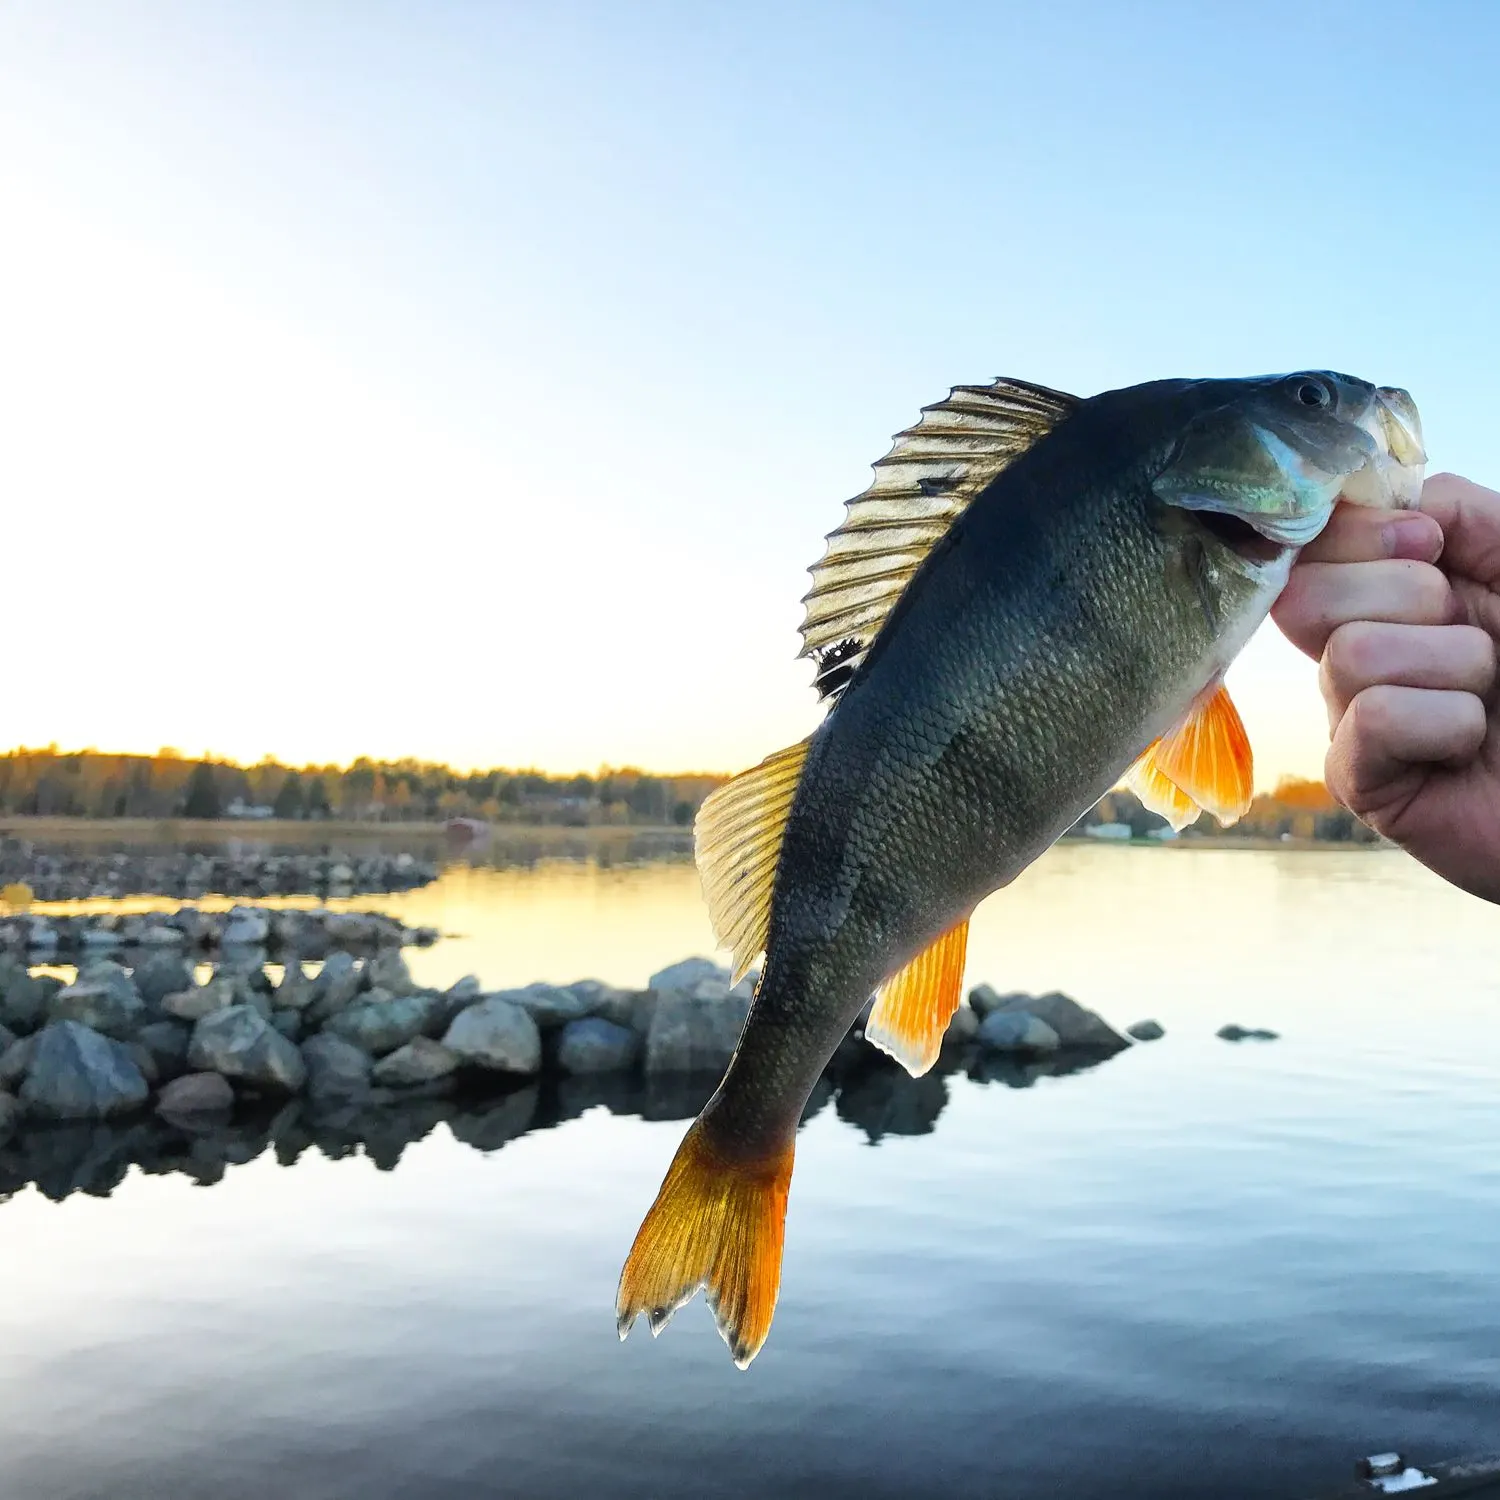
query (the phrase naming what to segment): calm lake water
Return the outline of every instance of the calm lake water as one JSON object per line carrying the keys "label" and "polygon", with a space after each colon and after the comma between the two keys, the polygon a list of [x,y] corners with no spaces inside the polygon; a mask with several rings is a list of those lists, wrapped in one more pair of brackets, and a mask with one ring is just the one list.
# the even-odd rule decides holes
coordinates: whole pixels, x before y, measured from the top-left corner
{"label": "calm lake water", "polygon": [[[1141,850],[1069,845],[1055,851],[975,918],[969,976],[1005,988],[1064,989],[1118,1024],[1155,1016],[1168,1036],[1090,1070],[1020,1088],[950,1076],[892,1108],[889,1134],[837,1100],[803,1128],[791,1204],[782,1299],[770,1342],[748,1373],[735,1370],[700,1299],[661,1336],[616,1343],[611,1306],[619,1263],[685,1126],[592,1110],[485,1152],[439,1126],[383,1171],[364,1153],[281,1166],[268,1151],[208,1187],[132,1172],[109,1197],[50,1202],[31,1188],[0,1206],[0,1496],[241,1500],[427,1497],[997,1496],[1295,1500],[1345,1480],[1354,1455],[1394,1445],[1430,1459],[1500,1443],[1500,912],[1455,894],[1400,854]],[[451,869],[435,887],[367,902],[456,935],[410,957],[419,980],[444,983],[472,970],[489,986],[593,976],[625,985],[712,944],[690,865],[551,863],[520,870]],[[1228,1045],[1212,1036],[1225,1021],[1278,1029],[1277,1043]]]}

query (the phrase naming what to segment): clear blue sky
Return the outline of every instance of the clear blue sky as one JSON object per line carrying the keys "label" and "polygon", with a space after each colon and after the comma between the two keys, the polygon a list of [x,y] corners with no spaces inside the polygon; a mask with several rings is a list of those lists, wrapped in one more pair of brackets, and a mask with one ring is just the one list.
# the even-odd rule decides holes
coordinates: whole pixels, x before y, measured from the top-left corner
{"label": "clear blue sky", "polygon": [[[796,633],[808,566],[894,431],[953,384],[1012,373],[1083,393],[1152,377],[1330,366],[1413,390],[1435,465],[1500,480],[1500,4],[1017,5],[759,4],[8,4],[0,5],[0,531],[8,638],[30,664],[0,705],[0,741],[316,758],[412,753],[472,764],[739,766],[806,731],[816,716]],[[1258,639],[1236,679],[1266,772],[1319,765],[1314,679],[1279,644]]]}

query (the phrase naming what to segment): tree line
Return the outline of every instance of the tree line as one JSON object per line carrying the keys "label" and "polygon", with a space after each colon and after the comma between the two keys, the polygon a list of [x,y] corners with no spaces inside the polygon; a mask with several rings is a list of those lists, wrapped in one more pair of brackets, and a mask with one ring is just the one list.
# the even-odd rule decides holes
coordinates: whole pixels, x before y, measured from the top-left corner
{"label": "tree line", "polygon": [[[402,823],[443,821],[460,816],[498,823],[584,825],[622,824],[690,827],[704,798],[727,778],[709,773],[651,774],[636,768],[603,768],[595,774],[552,775],[534,770],[497,769],[463,772],[441,764],[415,760],[377,761],[362,757],[347,766],[287,766],[269,758],[249,767],[222,760],[192,760],[169,748],[150,756],[60,750],[51,746],[0,753],[0,815],[166,819],[236,817]],[[1287,777],[1271,793],[1259,795],[1230,835],[1373,843],[1376,836],[1336,803],[1321,782]],[[1098,824],[1125,825],[1139,838],[1165,827],[1129,790],[1110,792],[1074,826],[1075,834]],[[1186,838],[1221,832],[1214,820],[1206,816],[1182,834]]]}
{"label": "tree line", "polygon": [[288,766],[270,758],[248,767],[225,760],[192,760],[169,748],[152,756],[61,750],[53,746],[0,753],[0,814],[95,818],[260,818],[386,822],[430,822],[462,817],[505,823],[691,825],[699,804],[725,777],[698,773],[658,775],[631,768],[603,768],[596,774],[553,775],[535,770],[492,769],[468,772],[410,758],[387,762],[361,757],[348,766]]}

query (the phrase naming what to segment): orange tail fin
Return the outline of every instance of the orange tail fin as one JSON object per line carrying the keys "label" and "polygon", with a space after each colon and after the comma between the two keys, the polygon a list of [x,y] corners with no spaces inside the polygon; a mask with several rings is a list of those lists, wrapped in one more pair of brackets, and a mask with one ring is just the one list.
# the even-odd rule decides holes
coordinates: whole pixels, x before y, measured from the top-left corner
{"label": "orange tail fin", "polygon": [[748,1367],[767,1337],[779,1291],[786,1205],[793,1165],[794,1147],[759,1162],[737,1163],[722,1158],[707,1144],[702,1119],[693,1124],[678,1150],[655,1201],[638,1232],[622,1272],[617,1295],[618,1329],[623,1341],[640,1313],[645,1312],[654,1337],[701,1286],[705,1289],[720,1332],[740,1368]]}

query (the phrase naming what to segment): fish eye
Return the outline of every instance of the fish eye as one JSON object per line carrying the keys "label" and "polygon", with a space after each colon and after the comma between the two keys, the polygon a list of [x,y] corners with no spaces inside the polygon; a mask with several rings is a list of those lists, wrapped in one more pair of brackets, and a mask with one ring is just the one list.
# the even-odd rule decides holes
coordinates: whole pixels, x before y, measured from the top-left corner
{"label": "fish eye", "polygon": [[1302,378],[1293,383],[1292,392],[1299,403],[1310,408],[1325,409],[1331,405],[1333,400],[1332,392],[1324,382],[1309,378]]}

